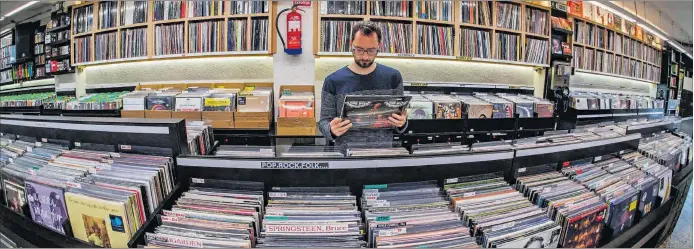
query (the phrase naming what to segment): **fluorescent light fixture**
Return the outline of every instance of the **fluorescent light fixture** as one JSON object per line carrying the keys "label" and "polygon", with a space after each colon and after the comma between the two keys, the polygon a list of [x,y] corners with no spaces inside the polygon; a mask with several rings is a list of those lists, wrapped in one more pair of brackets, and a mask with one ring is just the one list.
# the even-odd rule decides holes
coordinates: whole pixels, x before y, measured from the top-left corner
{"label": "fluorescent light fixture", "polygon": [[692,55],[678,44],[677,43],[676,41],[668,41],[668,42],[671,46],[676,48],[676,49],[680,51],[689,57],[692,58]]}
{"label": "fluorescent light fixture", "polygon": [[0,35],[4,34],[10,31],[12,29],[9,28],[1,31],[0,30]]}
{"label": "fluorescent light fixture", "polygon": [[40,1],[31,1],[26,3],[11,11],[3,16],[3,18],[5,18],[17,13],[22,10],[27,8],[39,2]]}
{"label": "fluorescent light fixture", "polygon": [[595,1],[591,1],[590,3],[594,5],[598,6],[601,8],[603,8],[617,15],[618,15],[624,19],[629,21],[632,22],[636,22],[635,20],[630,17],[629,17],[621,12],[615,10],[599,2]]}

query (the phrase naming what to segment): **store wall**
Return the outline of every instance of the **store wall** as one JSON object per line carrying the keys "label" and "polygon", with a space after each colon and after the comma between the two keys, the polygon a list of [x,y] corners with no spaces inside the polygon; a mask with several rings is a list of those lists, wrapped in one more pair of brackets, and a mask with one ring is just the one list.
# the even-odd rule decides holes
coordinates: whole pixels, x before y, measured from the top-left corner
{"label": "store wall", "polygon": [[[268,56],[249,56],[247,57],[217,57],[159,60],[99,65],[85,67],[83,71],[77,74],[84,74],[84,85],[131,83],[163,82],[180,83],[187,81],[221,80],[240,81],[252,81],[256,82],[263,81],[272,82],[273,58]],[[81,77],[77,76],[79,86]]]}
{"label": "store wall", "polygon": [[577,72],[571,76],[570,82],[572,90],[596,92],[609,93],[642,95],[647,96],[655,97],[657,88],[656,84],[640,81],[626,79],[608,76],[579,72]]}

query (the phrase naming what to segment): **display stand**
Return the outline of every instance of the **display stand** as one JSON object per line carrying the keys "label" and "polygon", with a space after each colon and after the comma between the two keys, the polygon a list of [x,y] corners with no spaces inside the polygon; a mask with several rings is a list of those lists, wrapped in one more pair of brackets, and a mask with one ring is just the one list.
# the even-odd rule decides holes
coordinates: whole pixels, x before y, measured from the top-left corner
{"label": "display stand", "polygon": [[[109,145],[117,152],[149,154],[174,157],[188,153],[188,148],[185,124],[182,119],[133,119],[111,118],[60,117],[44,116],[0,115],[0,133],[27,136],[29,140],[60,143],[68,142],[71,148],[90,148]],[[33,222],[29,217],[22,216],[0,205],[0,222],[33,245],[41,247],[91,247],[91,245],[76,239],[71,236],[61,235]],[[134,236],[129,245],[134,245],[136,239],[144,237],[144,229],[156,216],[147,220],[141,229],[135,232]],[[169,203],[165,202],[154,210],[158,212]],[[178,187],[177,185],[171,195],[177,194]],[[175,199],[168,197],[168,202]]]}

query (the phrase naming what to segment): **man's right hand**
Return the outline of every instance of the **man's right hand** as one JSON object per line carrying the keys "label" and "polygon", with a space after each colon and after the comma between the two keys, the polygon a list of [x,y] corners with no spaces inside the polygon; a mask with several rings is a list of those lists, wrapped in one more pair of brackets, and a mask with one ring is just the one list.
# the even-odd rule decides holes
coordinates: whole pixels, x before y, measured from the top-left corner
{"label": "man's right hand", "polygon": [[333,136],[336,137],[342,136],[345,133],[352,127],[352,124],[350,120],[344,120],[344,121],[340,118],[334,118],[330,123],[330,130]]}

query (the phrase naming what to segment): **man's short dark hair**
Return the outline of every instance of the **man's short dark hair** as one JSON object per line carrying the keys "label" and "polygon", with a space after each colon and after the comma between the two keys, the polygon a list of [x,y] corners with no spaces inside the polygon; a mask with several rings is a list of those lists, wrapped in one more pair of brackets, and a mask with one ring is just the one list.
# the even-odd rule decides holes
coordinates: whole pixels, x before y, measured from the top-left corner
{"label": "man's short dark hair", "polygon": [[352,40],[354,40],[357,33],[361,31],[364,35],[369,36],[373,33],[376,33],[379,44],[381,42],[382,36],[381,30],[376,24],[376,23],[368,21],[360,21],[352,28],[351,39]]}

